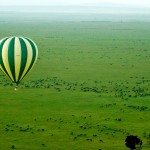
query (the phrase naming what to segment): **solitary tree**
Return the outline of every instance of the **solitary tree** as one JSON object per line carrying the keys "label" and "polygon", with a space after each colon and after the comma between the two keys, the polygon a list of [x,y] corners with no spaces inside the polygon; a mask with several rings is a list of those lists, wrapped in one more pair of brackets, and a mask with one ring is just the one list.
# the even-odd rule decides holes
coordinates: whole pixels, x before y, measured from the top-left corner
{"label": "solitary tree", "polygon": [[137,148],[135,147],[139,145],[140,150],[142,147],[142,140],[140,140],[137,136],[129,135],[131,136],[127,136],[125,140],[125,145],[129,148],[131,149],[129,150],[134,150]]}

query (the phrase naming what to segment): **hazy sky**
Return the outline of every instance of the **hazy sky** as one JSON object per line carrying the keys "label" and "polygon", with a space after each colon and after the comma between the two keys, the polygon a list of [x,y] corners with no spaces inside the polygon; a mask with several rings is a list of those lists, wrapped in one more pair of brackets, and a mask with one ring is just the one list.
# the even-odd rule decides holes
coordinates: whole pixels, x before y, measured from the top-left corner
{"label": "hazy sky", "polygon": [[0,3],[0,5],[75,5],[82,4],[99,3],[107,3],[105,2],[110,3],[117,3],[133,5],[146,6],[150,7],[150,0],[2,0]]}

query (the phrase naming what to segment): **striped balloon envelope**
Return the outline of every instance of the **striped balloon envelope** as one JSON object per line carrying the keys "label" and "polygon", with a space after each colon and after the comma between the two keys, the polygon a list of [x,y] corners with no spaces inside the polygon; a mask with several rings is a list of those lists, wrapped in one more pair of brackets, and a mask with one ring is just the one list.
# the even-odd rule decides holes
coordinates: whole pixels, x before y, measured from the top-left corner
{"label": "striped balloon envelope", "polygon": [[18,37],[6,37],[0,41],[0,69],[14,82],[18,85],[19,83],[25,76],[33,67],[37,59],[38,55],[38,50],[36,45],[32,40],[28,38]]}

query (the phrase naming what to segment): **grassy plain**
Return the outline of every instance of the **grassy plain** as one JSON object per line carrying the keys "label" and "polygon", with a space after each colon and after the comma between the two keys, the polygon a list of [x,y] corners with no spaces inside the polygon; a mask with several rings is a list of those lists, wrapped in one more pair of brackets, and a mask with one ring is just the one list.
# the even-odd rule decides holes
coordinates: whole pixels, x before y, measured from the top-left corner
{"label": "grassy plain", "polygon": [[39,50],[39,57],[37,63],[32,71],[24,79],[20,84],[18,91],[14,91],[14,86],[11,81],[4,76],[0,71],[0,150],[16,149],[21,150],[116,150],[126,150],[124,141],[127,135],[133,134],[139,136],[143,141],[143,150],[148,150],[150,147],[150,63],[150,23],[138,22],[92,22],[80,21],[76,22],[62,21],[36,21],[10,18],[10,21],[5,19],[0,22],[0,37],[16,35],[29,37],[37,43]]}

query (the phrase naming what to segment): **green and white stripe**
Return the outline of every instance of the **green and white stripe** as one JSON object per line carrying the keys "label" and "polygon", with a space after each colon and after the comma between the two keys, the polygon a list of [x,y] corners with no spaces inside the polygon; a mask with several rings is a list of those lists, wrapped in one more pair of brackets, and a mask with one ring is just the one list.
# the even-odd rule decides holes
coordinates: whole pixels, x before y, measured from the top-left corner
{"label": "green and white stripe", "polygon": [[18,37],[12,37],[8,38],[5,38],[0,41],[0,69],[13,81],[18,84],[30,70],[31,70],[35,63],[37,59],[38,55],[38,50],[36,45],[32,40],[28,38]]}

